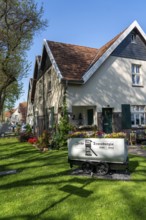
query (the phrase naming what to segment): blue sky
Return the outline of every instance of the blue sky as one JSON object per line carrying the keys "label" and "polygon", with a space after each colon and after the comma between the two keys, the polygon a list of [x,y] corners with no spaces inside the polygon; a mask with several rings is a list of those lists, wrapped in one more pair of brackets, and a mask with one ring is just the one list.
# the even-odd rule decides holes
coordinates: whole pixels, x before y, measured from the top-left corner
{"label": "blue sky", "polygon": [[27,78],[23,80],[24,84],[24,90],[25,92],[20,99],[16,103],[16,107],[19,102],[27,101],[27,96],[29,79],[33,76],[34,63],[36,55],[41,55],[42,51],[43,39],[67,43],[92,47],[99,48],[131,24],[135,19],[146,33],[146,1],[144,0],[132,1],[134,0],[35,0],[38,4],[43,3],[44,9],[44,18],[48,19],[49,25],[47,29],[34,37],[32,45],[30,49],[27,53],[28,57],[28,61],[32,64]]}

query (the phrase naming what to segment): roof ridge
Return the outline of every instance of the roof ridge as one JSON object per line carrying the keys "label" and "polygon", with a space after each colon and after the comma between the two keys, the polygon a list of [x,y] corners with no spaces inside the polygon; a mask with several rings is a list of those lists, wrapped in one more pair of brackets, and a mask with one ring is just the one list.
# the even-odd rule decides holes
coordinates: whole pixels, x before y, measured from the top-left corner
{"label": "roof ridge", "polygon": [[82,47],[83,48],[84,46],[84,48],[97,49],[98,51],[99,48],[87,46],[74,44],[70,43],[61,42],[49,40],[46,41],[48,42],[57,43],[58,44],[69,45],[73,46]]}
{"label": "roof ridge", "polygon": [[91,62],[89,66],[86,71],[88,71],[91,67],[96,61],[96,57],[97,58],[99,54],[102,50],[103,49],[105,48],[106,50],[110,45],[108,44],[112,43],[111,44],[125,31],[123,31],[121,32],[115,36],[110,40],[99,48],[96,55],[95,56]]}

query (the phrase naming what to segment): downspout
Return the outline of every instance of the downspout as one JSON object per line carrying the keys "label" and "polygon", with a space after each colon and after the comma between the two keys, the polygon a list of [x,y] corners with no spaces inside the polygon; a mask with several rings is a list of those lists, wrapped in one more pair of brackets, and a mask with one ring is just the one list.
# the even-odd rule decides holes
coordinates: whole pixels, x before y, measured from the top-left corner
{"label": "downspout", "polygon": [[[66,79],[65,84],[64,96],[65,102],[66,100],[67,93],[68,83],[68,79],[67,81]],[[66,102],[66,104],[67,104],[67,103]]]}

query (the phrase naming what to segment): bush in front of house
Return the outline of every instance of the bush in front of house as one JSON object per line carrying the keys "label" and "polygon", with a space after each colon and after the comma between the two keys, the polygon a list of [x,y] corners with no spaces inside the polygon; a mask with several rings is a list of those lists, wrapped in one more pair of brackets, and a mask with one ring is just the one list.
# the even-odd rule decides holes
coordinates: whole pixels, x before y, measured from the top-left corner
{"label": "bush in front of house", "polygon": [[18,140],[21,142],[27,142],[29,138],[32,138],[33,136],[33,134],[32,133],[22,132],[24,133],[20,133],[18,137]]}
{"label": "bush in front of house", "polygon": [[65,146],[67,146],[67,142],[68,136],[69,131],[72,130],[73,126],[69,123],[68,114],[67,110],[66,101],[64,100],[62,112],[62,115],[60,119],[59,123],[56,128],[56,132],[53,134],[52,139],[52,146],[57,149],[62,148]]}
{"label": "bush in front of house", "polygon": [[32,129],[30,125],[28,123],[26,126],[26,130],[22,132],[21,133],[21,129],[19,132],[18,139],[20,142],[24,142],[28,141],[29,138],[33,138],[34,136],[32,132]]}
{"label": "bush in front of house", "polygon": [[[44,151],[48,149],[51,143],[52,137],[52,136],[51,132],[44,130],[41,136],[39,136],[36,140],[35,144],[40,150]],[[35,139],[32,140],[35,141]]]}

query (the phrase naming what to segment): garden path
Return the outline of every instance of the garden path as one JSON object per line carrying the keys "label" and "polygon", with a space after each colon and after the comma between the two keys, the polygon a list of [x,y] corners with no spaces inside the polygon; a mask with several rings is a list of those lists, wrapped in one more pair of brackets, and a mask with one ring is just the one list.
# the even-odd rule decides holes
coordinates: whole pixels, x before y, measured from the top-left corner
{"label": "garden path", "polygon": [[131,154],[137,155],[141,156],[146,157],[146,150],[142,149],[142,146],[140,145],[129,145],[128,148],[128,152]]}

